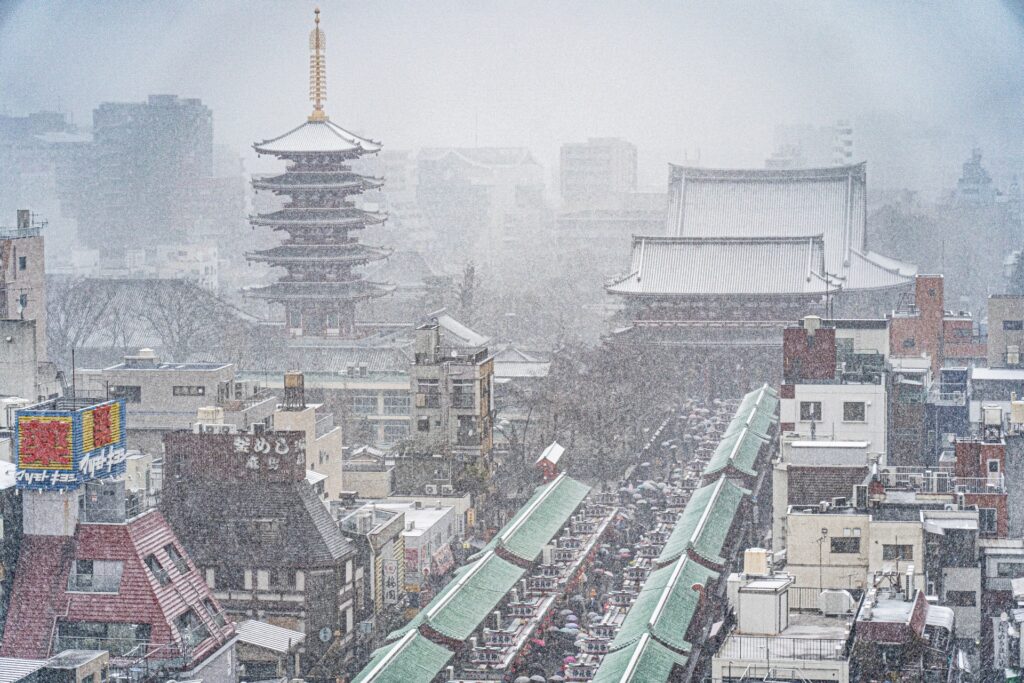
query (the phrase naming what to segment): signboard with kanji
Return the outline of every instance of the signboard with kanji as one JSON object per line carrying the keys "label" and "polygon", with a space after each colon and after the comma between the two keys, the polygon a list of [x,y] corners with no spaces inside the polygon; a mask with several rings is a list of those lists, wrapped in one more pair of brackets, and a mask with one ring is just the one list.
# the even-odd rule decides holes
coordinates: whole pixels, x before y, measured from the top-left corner
{"label": "signboard with kanji", "polygon": [[383,561],[383,602],[387,605],[392,605],[398,603],[399,590],[398,561],[391,559]]}
{"label": "signboard with kanji", "polygon": [[60,403],[54,403],[52,408],[19,410],[16,414],[13,447],[18,489],[71,490],[88,480],[114,477],[124,473],[126,465],[126,425],[124,400],[118,399],[79,409],[61,409]]}
{"label": "signboard with kanji", "polygon": [[165,460],[165,477],[169,474],[187,480],[200,474],[213,472],[225,482],[252,481],[296,481],[306,478],[304,432],[273,431],[259,434],[249,433],[223,434],[200,434],[188,432],[171,432],[164,436]]}

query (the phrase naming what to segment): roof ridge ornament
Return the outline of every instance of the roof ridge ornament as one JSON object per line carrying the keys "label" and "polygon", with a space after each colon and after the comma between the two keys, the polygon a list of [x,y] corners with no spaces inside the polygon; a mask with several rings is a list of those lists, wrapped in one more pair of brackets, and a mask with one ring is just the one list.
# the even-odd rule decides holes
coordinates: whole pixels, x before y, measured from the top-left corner
{"label": "roof ridge ornament", "polygon": [[325,60],[326,38],[324,32],[319,28],[320,20],[320,10],[318,6],[314,11],[315,19],[315,25],[310,34],[309,42],[310,48],[310,99],[314,104],[313,111],[307,119],[311,122],[323,122],[328,120],[322,104],[327,100],[326,87],[326,64]]}

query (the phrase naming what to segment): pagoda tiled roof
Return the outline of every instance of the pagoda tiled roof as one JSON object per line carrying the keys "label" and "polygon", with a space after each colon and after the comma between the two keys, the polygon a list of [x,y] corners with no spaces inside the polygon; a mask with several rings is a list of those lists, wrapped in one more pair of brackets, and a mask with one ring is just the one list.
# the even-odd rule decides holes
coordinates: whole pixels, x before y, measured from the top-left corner
{"label": "pagoda tiled roof", "polygon": [[318,227],[338,226],[357,227],[381,223],[386,220],[386,214],[366,211],[352,207],[336,207],[324,208],[299,207],[283,209],[269,213],[256,215],[250,220],[253,225],[277,227],[285,227],[290,226],[301,227],[305,226]]}
{"label": "pagoda tiled roof", "polygon": [[343,190],[362,191],[380,188],[383,184],[383,179],[368,177],[351,172],[327,171],[290,171],[279,175],[253,179],[253,186],[257,189],[279,190],[288,191],[309,189],[310,190]]}
{"label": "pagoda tiled roof", "polygon": [[378,142],[357,135],[328,120],[321,121],[307,121],[282,135],[253,145],[256,153],[286,156],[293,154],[335,154],[342,153],[357,156],[367,153],[374,153],[380,151],[382,145]]}
{"label": "pagoda tiled roof", "polygon": [[364,263],[384,259],[391,255],[392,250],[388,248],[363,245],[356,242],[344,244],[284,244],[269,249],[252,252],[248,252],[246,256],[249,260],[275,263],[298,262]]}
{"label": "pagoda tiled roof", "polygon": [[325,300],[340,299],[349,300],[375,298],[391,293],[394,289],[393,285],[357,279],[344,282],[316,281],[281,281],[265,286],[245,290],[247,296],[277,301],[294,300]]}

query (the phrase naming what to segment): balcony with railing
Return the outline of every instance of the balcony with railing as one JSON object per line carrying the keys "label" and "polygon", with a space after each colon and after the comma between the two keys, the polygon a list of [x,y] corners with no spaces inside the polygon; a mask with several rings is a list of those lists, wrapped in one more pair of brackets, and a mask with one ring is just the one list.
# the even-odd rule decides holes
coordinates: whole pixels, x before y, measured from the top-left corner
{"label": "balcony with railing", "polygon": [[967,385],[962,383],[947,383],[935,382],[929,389],[928,402],[940,406],[950,406],[961,407],[966,405],[968,396]]}
{"label": "balcony with railing", "polygon": [[335,429],[334,418],[333,413],[327,413],[318,417],[315,424],[315,438],[319,439]]}
{"label": "balcony with railing", "polygon": [[887,467],[879,470],[878,478],[887,491],[907,491],[930,494],[983,493],[1006,493],[1005,479],[1002,473],[992,473],[987,477],[957,477],[948,469],[931,469],[912,467]]}
{"label": "balcony with railing", "polygon": [[258,388],[252,393],[232,398],[223,398],[217,404],[227,413],[236,413],[245,412],[268,402],[273,402],[276,406],[277,399],[276,395],[269,389],[265,388]]}

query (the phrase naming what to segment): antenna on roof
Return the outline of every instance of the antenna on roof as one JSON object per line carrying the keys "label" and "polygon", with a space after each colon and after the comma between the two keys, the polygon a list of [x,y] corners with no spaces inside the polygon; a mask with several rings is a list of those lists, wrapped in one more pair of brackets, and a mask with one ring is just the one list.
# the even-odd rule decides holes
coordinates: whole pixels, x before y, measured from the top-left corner
{"label": "antenna on roof", "polygon": [[310,35],[310,99],[314,104],[313,113],[308,117],[308,121],[325,121],[329,119],[323,109],[323,103],[326,99],[326,71],[325,56],[326,40],[324,32],[319,28],[320,18],[320,9],[316,8],[314,12],[315,16],[315,26]]}

